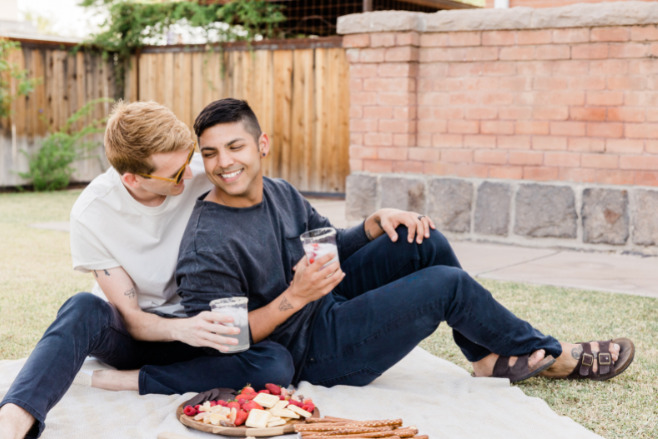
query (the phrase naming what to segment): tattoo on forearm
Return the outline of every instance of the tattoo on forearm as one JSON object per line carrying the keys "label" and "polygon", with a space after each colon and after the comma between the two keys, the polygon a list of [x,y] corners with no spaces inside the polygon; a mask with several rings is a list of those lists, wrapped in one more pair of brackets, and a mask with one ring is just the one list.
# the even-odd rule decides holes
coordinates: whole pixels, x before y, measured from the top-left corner
{"label": "tattoo on forearm", "polygon": [[95,270],[93,270],[93,272],[96,278],[98,278],[99,277],[97,271]]}
{"label": "tattoo on forearm", "polygon": [[293,307],[291,303],[285,298],[284,296],[279,306],[279,310],[282,311],[286,311],[292,309],[293,309]]}
{"label": "tattoo on forearm", "polygon": [[375,220],[375,222],[379,228],[383,231],[384,230],[381,224],[381,220],[380,219],[376,219],[378,220]]}
{"label": "tattoo on forearm", "polygon": [[582,357],[583,350],[582,346],[578,346],[574,348],[573,348],[571,352],[572,357],[575,359],[580,359],[581,355]]}
{"label": "tattoo on forearm", "polygon": [[366,229],[365,232],[366,236],[369,241],[372,241],[374,238],[370,232]]}
{"label": "tattoo on forearm", "polygon": [[124,295],[131,299],[135,298],[136,296],[136,292],[134,288],[135,287],[131,288],[125,292],[124,291]]}
{"label": "tattoo on forearm", "polygon": [[104,274],[109,277],[110,275],[109,271],[106,269],[104,269]]}

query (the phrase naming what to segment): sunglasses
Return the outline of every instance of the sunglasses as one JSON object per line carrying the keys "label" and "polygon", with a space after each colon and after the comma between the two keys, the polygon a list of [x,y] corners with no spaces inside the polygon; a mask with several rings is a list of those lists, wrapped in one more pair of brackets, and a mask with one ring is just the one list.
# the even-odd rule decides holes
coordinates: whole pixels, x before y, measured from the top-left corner
{"label": "sunglasses", "polygon": [[178,170],[174,177],[172,178],[163,177],[149,174],[136,174],[145,178],[151,178],[165,181],[172,182],[176,184],[179,184],[183,177],[185,169],[191,161],[196,146],[196,142],[194,142],[190,150],[186,160],[182,167]]}

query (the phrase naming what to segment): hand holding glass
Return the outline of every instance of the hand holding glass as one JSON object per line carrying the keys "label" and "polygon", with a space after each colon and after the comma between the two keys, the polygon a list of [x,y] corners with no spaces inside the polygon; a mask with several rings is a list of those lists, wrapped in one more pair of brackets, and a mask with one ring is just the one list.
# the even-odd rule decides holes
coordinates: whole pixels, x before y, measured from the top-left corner
{"label": "hand holding glass", "polygon": [[250,346],[248,314],[248,310],[247,305],[248,301],[248,297],[229,297],[227,298],[217,299],[210,302],[211,311],[233,317],[233,323],[226,323],[223,325],[239,327],[240,331],[235,337],[238,341],[238,345],[228,345],[229,349],[225,352],[230,353],[242,352],[248,350]]}
{"label": "hand holding glass", "polygon": [[336,240],[336,230],[333,228],[320,228],[305,232],[300,237],[303,247],[308,259],[309,263],[313,263],[317,259],[331,252],[337,256],[324,265],[326,266],[334,262],[338,262],[338,254]]}

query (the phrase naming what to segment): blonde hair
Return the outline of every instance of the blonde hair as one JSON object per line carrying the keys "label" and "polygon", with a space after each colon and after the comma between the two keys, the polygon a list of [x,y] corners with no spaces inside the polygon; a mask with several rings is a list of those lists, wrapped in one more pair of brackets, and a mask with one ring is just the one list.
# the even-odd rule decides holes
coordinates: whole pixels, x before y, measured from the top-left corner
{"label": "blonde hair", "polygon": [[193,140],[192,133],[188,127],[174,115],[172,111],[162,105],[152,101],[126,103],[120,100],[114,106],[108,120],[104,138],[105,153],[110,164],[120,173],[150,174],[156,170],[150,159],[153,154],[172,152],[191,147]]}

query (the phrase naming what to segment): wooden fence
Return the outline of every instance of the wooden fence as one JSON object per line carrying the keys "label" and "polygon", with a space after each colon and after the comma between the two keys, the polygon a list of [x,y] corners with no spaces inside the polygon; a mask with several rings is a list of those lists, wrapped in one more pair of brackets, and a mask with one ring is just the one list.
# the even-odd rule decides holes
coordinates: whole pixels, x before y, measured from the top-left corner
{"label": "wooden fence", "polygon": [[[349,67],[339,36],[314,40],[289,40],[260,42],[249,44],[235,43],[209,49],[205,46],[147,47],[133,57],[125,79],[124,99],[129,100],[154,100],[167,106],[191,127],[197,114],[211,101],[225,97],[247,99],[259,118],[263,131],[267,132],[272,141],[272,152],[264,162],[267,176],[284,178],[304,192],[345,193],[345,179],[349,172]],[[24,143],[43,135],[47,125],[38,118],[42,113],[57,127],[74,111],[96,96],[115,96],[113,71],[110,64],[98,56],[79,52],[76,56],[58,48],[33,47],[23,42],[22,63],[33,76],[44,77],[44,82],[34,94],[18,103],[12,121],[15,125],[15,136]],[[6,185],[6,178],[2,177],[0,185]]]}
{"label": "wooden fence", "polygon": [[[35,153],[48,133],[63,126],[69,117],[88,102],[101,97],[114,97],[116,93],[113,68],[110,61],[104,60],[100,54],[79,51],[73,53],[73,44],[28,40],[19,40],[22,49],[12,51],[9,60],[20,68],[27,70],[30,78],[38,78],[39,82],[33,92],[25,98],[16,99],[12,105],[12,115],[4,120],[0,119],[0,186],[12,186],[26,183],[17,174],[28,169],[28,155]],[[76,162],[76,170],[75,178],[81,181],[88,181],[101,171],[105,164],[100,145],[93,158]],[[111,103],[96,106],[93,113],[78,122],[77,127],[94,119],[100,119],[110,112]],[[102,141],[102,135],[96,135],[99,145]],[[15,91],[15,81],[12,86]]]}

